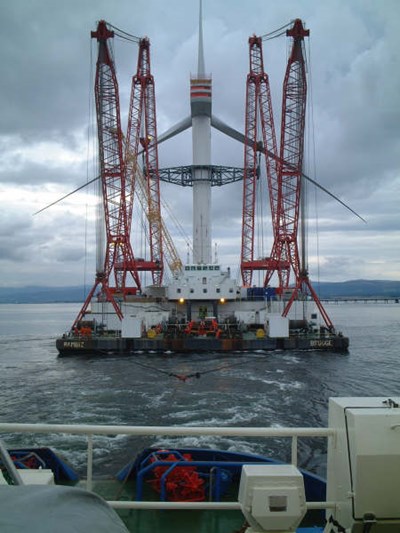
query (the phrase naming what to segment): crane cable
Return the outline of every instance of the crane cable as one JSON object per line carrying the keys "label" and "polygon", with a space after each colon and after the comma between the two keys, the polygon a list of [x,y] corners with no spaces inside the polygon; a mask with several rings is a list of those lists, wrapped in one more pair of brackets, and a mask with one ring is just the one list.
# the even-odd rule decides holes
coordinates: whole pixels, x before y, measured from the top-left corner
{"label": "crane cable", "polygon": [[122,39],[138,44],[143,39],[128,33],[107,22],[107,27],[112,29],[116,35]]}
{"label": "crane cable", "polygon": [[[312,70],[311,63],[311,40],[309,37],[308,42],[308,53],[305,55],[308,60],[308,67],[309,85],[310,89],[309,94],[309,109],[310,107],[309,120],[310,124],[309,129],[311,132],[311,148],[312,150],[311,159],[313,163],[312,171],[314,178],[317,174],[316,152],[315,129],[314,115],[313,92]],[[320,281],[320,251],[319,230],[318,191],[316,187],[314,189],[314,198],[315,220],[316,242],[317,268],[317,287],[319,287]]]}
{"label": "crane cable", "polygon": [[183,239],[193,254],[193,244],[191,239],[186,233],[183,226],[178,219],[174,213],[171,207],[166,200],[165,201],[161,195],[161,204],[164,210],[165,210]]}
{"label": "crane cable", "polygon": [[268,33],[261,36],[262,41],[265,41],[273,39],[281,36],[285,34],[286,32],[286,28],[292,25],[293,21],[290,21],[290,22],[283,26],[273,31]]}
{"label": "crane cable", "polygon": [[[258,222],[256,230],[257,236],[257,253],[258,257],[266,257],[266,250],[264,230],[265,225],[264,220],[265,213],[264,208],[265,202],[263,201],[266,193],[264,186],[266,184],[266,180],[262,179],[261,162],[261,155],[259,152],[257,163],[257,177],[256,186],[258,190],[256,197],[257,199],[261,199],[261,201],[258,201],[256,207],[258,210],[257,216]],[[261,284],[260,271],[258,271],[258,283]]]}

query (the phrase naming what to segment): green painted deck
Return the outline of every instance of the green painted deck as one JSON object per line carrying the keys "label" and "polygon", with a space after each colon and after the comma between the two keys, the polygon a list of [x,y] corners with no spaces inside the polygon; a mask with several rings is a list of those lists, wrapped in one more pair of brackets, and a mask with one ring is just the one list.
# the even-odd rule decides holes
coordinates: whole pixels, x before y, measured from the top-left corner
{"label": "green painted deck", "polygon": [[[116,511],[123,521],[130,532],[141,533],[237,533],[243,526],[245,521],[241,512],[234,510],[203,510],[199,511],[187,510],[126,510],[117,509]],[[95,480],[93,484],[93,491],[109,501],[119,500],[124,501],[133,501],[135,492],[135,483],[130,481],[124,484],[115,480]],[[146,488],[144,495],[145,501],[158,501],[158,496],[151,488]],[[235,497],[231,494],[227,494],[225,501],[232,501]]]}
{"label": "green painted deck", "polygon": [[[244,531],[245,520],[243,514],[237,510],[190,510],[126,509],[115,509],[131,533],[240,533]],[[93,491],[109,501],[133,501],[135,496],[135,481],[129,481],[124,483],[117,480],[103,479],[93,481]],[[324,525],[324,521],[321,517],[321,511],[308,511],[297,532],[308,533],[311,527],[313,532],[319,533],[322,529],[318,529]],[[158,494],[149,487],[145,487],[144,494],[144,501],[159,501]],[[222,501],[237,501],[237,487],[227,492]],[[85,482],[81,482],[80,484],[85,489]]]}

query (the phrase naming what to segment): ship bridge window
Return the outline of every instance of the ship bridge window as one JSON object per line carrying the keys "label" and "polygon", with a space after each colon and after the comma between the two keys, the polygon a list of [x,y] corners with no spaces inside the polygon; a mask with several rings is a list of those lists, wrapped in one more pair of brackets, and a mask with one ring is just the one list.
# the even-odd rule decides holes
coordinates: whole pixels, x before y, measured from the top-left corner
{"label": "ship bridge window", "polygon": [[196,267],[195,266],[191,266],[190,269],[191,271],[195,271],[196,269]]}
{"label": "ship bridge window", "polygon": [[202,266],[197,266],[197,270],[202,270]]}
{"label": "ship bridge window", "polygon": [[191,270],[190,269],[190,267],[186,266],[185,267],[185,271]]}
{"label": "ship bridge window", "polygon": [[208,267],[203,265],[202,270],[208,270]]}
{"label": "ship bridge window", "polygon": [[214,270],[214,266],[210,265],[212,266],[209,266],[209,270]]}
{"label": "ship bridge window", "polygon": [[204,277],[202,279],[202,284],[207,284],[207,279],[208,278]]}
{"label": "ship bridge window", "polygon": [[220,266],[215,266],[214,269],[218,271],[219,269],[220,271]]}

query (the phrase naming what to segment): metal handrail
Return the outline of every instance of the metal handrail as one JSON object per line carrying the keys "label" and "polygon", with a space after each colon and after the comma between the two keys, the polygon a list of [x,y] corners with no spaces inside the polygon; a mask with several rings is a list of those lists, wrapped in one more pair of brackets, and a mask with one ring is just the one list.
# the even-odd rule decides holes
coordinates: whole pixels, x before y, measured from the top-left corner
{"label": "metal handrail", "polygon": [[[125,435],[154,436],[158,435],[167,436],[200,436],[204,435],[223,436],[229,436],[291,438],[291,464],[297,465],[297,442],[299,437],[319,437],[332,438],[337,434],[333,428],[321,428],[299,427],[295,428],[249,427],[212,427],[206,426],[202,427],[188,426],[136,426],[106,425],[46,424],[0,423],[0,433],[42,433],[47,434],[51,433],[62,434],[87,435],[87,472],[86,489],[91,491],[93,486],[93,436],[98,435]],[[230,509],[235,510],[240,508],[238,502],[134,502],[108,501],[108,504],[117,509]],[[307,509],[315,509],[334,508],[336,502],[307,502]]]}
{"label": "metal handrail", "polygon": [[276,437],[333,437],[337,432],[331,428],[315,428],[307,427],[285,428],[263,427],[233,427],[229,426],[223,427],[197,426],[141,426],[107,425],[63,424],[45,424],[39,423],[35,424],[23,423],[0,423],[0,433],[58,433],[75,434],[98,435],[139,435],[192,436],[208,435],[219,436]]}

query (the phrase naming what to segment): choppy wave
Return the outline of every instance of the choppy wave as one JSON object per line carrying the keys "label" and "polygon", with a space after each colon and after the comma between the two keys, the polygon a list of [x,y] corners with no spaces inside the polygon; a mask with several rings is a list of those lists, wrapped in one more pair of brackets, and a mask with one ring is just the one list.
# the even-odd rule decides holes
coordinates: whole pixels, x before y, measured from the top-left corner
{"label": "choppy wave", "polygon": [[[181,356],[170,354],[166,356],[106,357],[100,359],[74,358],[57,358],[54,341],[59,332],[64,330],[67,322],[62,313],[55,313],[61,322],[52,322],[53,332],[48,330],[50,324],[43,313],[41,317],[47,328],[41,335],[37,321],[33,327],[30,321],[35,309],[18,306],[18,332],[0,330],[0,373],[2,380],[0,391],[0,420],[7,422],[33,422],[138,425],[219,426],[293,426],[325,426],[327,422],[327,406],[329,396],[384,396],[397,395],[400,372],[397,349],[400,338],[400,306],[343,306],[327,309],[346,326],[341,328],[350,338],[350,353],[345,355],[316,352],[274,352],[270,354],[234,354],[221,358],[217,354]],[[280,439],[249,439],[208,436],[200,437],[100,437],[95,437],[95,459],[104,470],[111,472],[118,469],[144,447],[152,445],[163,447],[182,446],[218,447],[222,449],[271,454],[284,460],[290,451],[288,443]],[[42,435],[6,435],[7,443],[21,445],[51,445],[81,470],[86,460],[87,440],[80,436],[52,435],[45,440]],[[301,440],[298,445],[301,463],[321,474],[326,451],[325,443],[318,439],[315,443]],[[186,376],[196,373],[201,377],[181,380],[168,373]],[[135,361],[147,362],[151,369],[140,367]]]}

